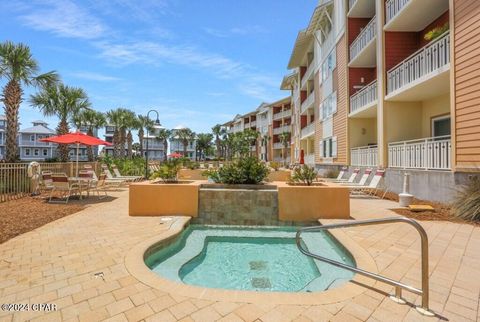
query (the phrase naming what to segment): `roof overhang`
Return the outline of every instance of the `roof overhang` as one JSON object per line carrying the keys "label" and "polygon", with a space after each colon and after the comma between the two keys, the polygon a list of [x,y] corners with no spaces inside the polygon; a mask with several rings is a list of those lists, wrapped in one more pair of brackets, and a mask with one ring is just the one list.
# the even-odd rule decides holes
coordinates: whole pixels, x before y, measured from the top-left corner
{"label": "roof overhang", "polygon": [[329,23],[331,23],[331,19],[328,10],[329,5],[333,4],[333,0],[322,0],[319,5],[315,8],[307,28],[299,32],[297,36],[291,56],[288,65],[288,69],[292,69],[300,66],[302,60],[314,36],[315,31],[322,28]]}
{"label": "roof overhang", "polygon": [[282,90],[291,90],[293,87],[297,77],[297,71],[294,71],[294,72],[288,75],[284,76],[280,88]]}

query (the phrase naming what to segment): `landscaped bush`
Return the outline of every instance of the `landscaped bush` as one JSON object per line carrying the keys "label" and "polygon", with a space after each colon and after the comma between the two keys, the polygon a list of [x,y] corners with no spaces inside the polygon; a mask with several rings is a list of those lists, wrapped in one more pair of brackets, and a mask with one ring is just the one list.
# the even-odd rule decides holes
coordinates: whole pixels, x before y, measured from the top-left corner
{"label": "landscaped bush", "polygon": [[181,167],[181,162],[178,160],[173,159],[162,163],[158,171],[156,171],[152,174],[150,178],[155,179],[159,178],[163,180],[162,181],[171,183],[174,182],[178,182],[178,173]]}
{"label": "landscaped bush", "polygon": [[281,166],[281,164],[280,163],[275,161],[272,161],[269,163],[270,167],[274,169],[274,171],[278,171]]}
{"label": "landscaped bush", "polygon": [[337,170],[331,169],[327,171],[324,176],[326,177],[324,178],[337,178],[339,174],[339,171]]}
{"label": "landscaped bush", "polygon": [[112,165],[116,165],[116,166],[122,175],[143,175],[145,170],[145,159],[141,157],[135,157],[131,159],[127,159],[113,158],[110,156],[105,156],[102,161],[102,162],[108,166],[111,171],[112,169]]}
{"label": "landscaped bush", "polygon": [[293,184],[299,183],[304,184],[308,186],[311,186],[317,177],[317,173],[315,169],[314,168],[307,165],[304,165],[294,168],[290,180],[290,183],[295,183]]}
{"label": "landscaped bush", "polygon": [[474,221],[480,221],[480,176],[473,176],[458,192],[456,198],[453,204],[454,215],[465,220]]}
{"label": "landscaped bush", "polygon": [[208,177],[216,183],[229,184],[260,184],[266,179],[269,173],[269,168],[255,157],[245,157],[228,164],[217,170],[206,170],[203,174]]}

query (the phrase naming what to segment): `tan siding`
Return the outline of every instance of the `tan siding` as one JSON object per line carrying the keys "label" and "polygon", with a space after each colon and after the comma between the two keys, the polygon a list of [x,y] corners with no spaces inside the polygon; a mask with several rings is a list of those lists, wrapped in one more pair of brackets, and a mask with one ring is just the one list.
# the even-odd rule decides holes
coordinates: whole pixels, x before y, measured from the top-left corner
{"label": "tan siding", "polygon": [[454,33],[453,35],[455,56],[453,61],[455,93],[455,140],[457,168],[480,166],[480,71],[479,67],[480,61],[480,1],[474,0],[468,0],[466,1],[454,1]]}
{"label": "tan siding", "polygon": [[333,130],[334,134],[337,138],[337,157],[333,162],[337,164],[347,164],[347,118],[348,114],[347,110],[348,106],[347,102],[348,98],[347,81],[347,53],[348,51],[346,38],[344,34],[337,44],[336,54],[337,64],[336,72],[337,100],[337,112],[334,116],[333,123]]}

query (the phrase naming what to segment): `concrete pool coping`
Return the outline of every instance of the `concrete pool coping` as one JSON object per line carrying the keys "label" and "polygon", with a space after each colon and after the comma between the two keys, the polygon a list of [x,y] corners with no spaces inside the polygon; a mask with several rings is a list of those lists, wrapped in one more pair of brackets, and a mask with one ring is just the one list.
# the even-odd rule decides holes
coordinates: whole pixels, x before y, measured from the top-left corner
{"label": "concrete pool coping", "polygon": [[[166,231],[157,236],[145,240],[133,247],[125,256],[125,264],[128,272],[144,284],[165,292],[206,300],[221,301],[230,301],[250,303],[266,302],[276,304],[302,304],[309,305],[334,303],[346,300],[356,296],[366,291],[375,284],[375,280],[356,274],[351,281],[347,282],[340,287],[324,291],[307,293],[246,291],[209,288],[184,284],[164,278],[151,270],[145,263],[145,254],[151,253],[152,249],[157,248],[160,244],[178,236],[189,222],[191,217],[184,217],[172,216],[170,226]],[[332,230],[330,234],[350,252],[358,267],[371,272],[377,273],[378,269],[373,257],[365,250],[343,232],[339,230]],[[167,225],[168,221],[163,223]]]}

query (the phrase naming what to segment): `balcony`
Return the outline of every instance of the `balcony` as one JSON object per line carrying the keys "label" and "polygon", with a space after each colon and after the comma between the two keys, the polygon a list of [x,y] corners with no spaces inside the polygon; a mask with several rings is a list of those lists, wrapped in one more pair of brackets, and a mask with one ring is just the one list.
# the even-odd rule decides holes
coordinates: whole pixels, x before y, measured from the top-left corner
{"label": "balcony", "polygon": [[372,108],[376,106],[378,92],[377,89],[377,81],[375,80],[363,88],[354,94],[350,98],[350,116],[363,117],[376,117],[376,109]]}
{"label": "balcony", "polygon": [[313,78],[313,73],[315,69],[315,60],[312,60],[308,66],[306,71],[301,81],[301,88],[303,88],[305,87],[308,80]]}
{"label": "balcony", "polygon": [[278,120],[283,118],[290,117],[291,115],[291,109],[287,109],[289,110],[284,110],[284,111],[273,114],[273,120]]}
{"label": "balcony", "polygon": [[313,154],[309,154],[304,156],[304,163],[308,165],[313,166],[315,165],[315,155]]}
{"label": "balcony", "polygon": [[252,146],[250,146],[250,151],[252,152],[256,152],[256,146],[254,145]]}
{"label": "balcony", "polygon": [[37,140],[33,141],[29,140],[19,140],[18,143],[20,147],[51,147],[55,145],[54,143],[45,142],[41,142]]}
{"label": "balcony", "polygon": [[371,17],[375,15],[375,1],[369,0],[349,0],[349,6],[348,17],[363,18]]}
{"label": "balcony", "polygon": [[301,105],[301,114],[304,114],[309,108],[313,107],[313,104],[315,99],[313,90],[304,101]]}
{"label": "balcony", "polygon": [[256,121],[252,121],[249,123],[249,127],[251,127],[249,128],[256,127]]}
{"label": "balcony", "polygon": [[435,137],[391,143],[388,144],[388,165],[392,168],[414,169],[433,170],[451,170],[451,140],[450,136],[443,136],[441,137]]}
{"label": "balcony", "polygon": [[282,143],[280,142],[275,143],[273,145],[273,149],[283,149],[284,147]]}
{"label": "balcony", "polygon": [[425,99],[439,95],[449,90],[450,50],[450,33],[447,31],[446,33],[426,46],[417,51],[388,72],[387,75],[387,100],[400,100],[413,101]]}
{"label": "balcony", "polygon": [[304,139],[313,135],[314,135],[315,131],[315,124],[316,123],[312,122],[305,127],[301,129],[301,138],[299,139]]}
{"label": "balcony", "polygon": [[351,160],[351,166],[357,166],[374,167],[378,166],[378,146],[373,145],[371,146],[367,146],[351,148],[350,152]]}
{"label": "balcony", "polygon": [[276,128],[273,129],[273,134],[275,135],[280,134],[284,132],[291,132],[291,126],[289,125],[286,125]]}
{"label": "balcony", "polygon": [[374,16],[366,26],[360,33],[350,46],[350,60],[349,67],[376,67],[376,16]]}
{"label": "balcony", "polygon": [[383,30],[390,31],[410,31],[417,32],[422,30],[443,13],[449,9],[449,0],[388,0],[385,5],[386,15],[386,23]]}

